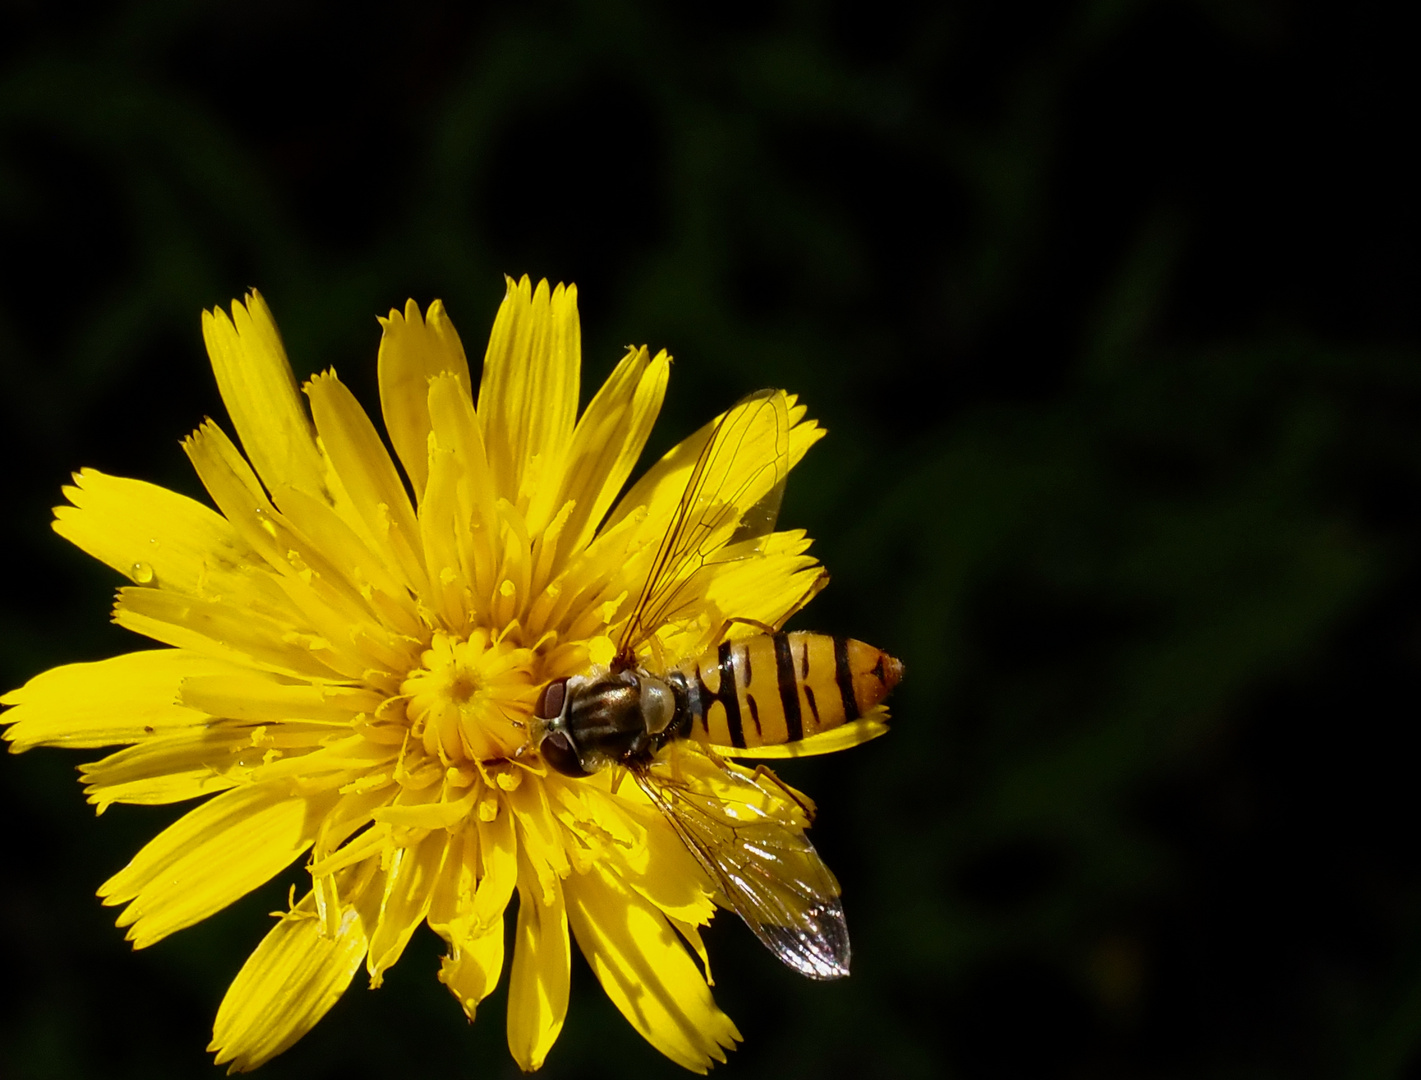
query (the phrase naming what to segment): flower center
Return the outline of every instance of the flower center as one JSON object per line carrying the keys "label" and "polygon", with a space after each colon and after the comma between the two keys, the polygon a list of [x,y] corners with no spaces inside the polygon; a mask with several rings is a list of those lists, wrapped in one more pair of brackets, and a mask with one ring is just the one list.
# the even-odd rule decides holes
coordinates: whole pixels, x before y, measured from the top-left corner
{"label": "flower center", "polygon": [[476,629],[465,639],[438,632],[422,655],[422,667],[408,674],[400,689],[407,700],[406,715],[414,735],[422,740],[425,750],[446,763],[509,757],[526,743],[525,723],[535,703],[538,688],[534,672],[533,651],[493,639],[487,630]]}

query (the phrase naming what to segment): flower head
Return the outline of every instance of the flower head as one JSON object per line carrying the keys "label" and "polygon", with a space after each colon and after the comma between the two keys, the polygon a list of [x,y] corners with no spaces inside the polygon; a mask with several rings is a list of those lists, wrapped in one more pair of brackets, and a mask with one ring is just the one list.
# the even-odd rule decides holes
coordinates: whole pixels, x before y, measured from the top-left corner
{"label": "flower head", "polygon": [[[470,1018],[504,969],[504,913],[518,894],[507,1020],[510,1051],[524,1070],[540,1067],[564,1023],[574,939],[616,1005],[646,1039],[679,1064],[702,1072],[740,1037],[710,997],[699,931],[715,910],[716,886],[645,792],[610,769],[584,780],[551,771],[530,742],[529,723],[542,686],[609,661],[710,427],[678,446],[618,500],[661,406],[671,358],[632,348],[578,418],[580,337],[575,288],[510,282],[490,339],[476,396],[461,342],[438,300],[422,315],[413,302],[382,321],[378,385],[387,434],[403,476],[371,421],[333,371],[297,387],[271,315],[259,294],[202,317],[207,349],[241,448],[208,420],[183,445],[217,510],[147,482],[81,470],[56,513],[56,531],[130,580],[119,592],[113,619],[164,647],[49,670],[4,697],[11,748],[125,746],[81,770],[92,804],[201,802],[150,842],[99,890],[139,948],[220,910],[305,856],[310,880],[237,975],[219,1009],[211,1049],[235,1070],[250,1070],[292,1045],[334,1004],[363,963],[375,987],[423,922],[448,944],[439,975]],[[802,532],[771,533],[751,554],[696,575],[677,619],[651,629],[645,652],[679,660],[756,625],[777,626],[823,583]],[[681,767],[711,793],[741,774],[717,759],[689,752]],[[791,465],[823,434],[789,397],[788,461]],[[787,788],[763,812],[802,833],[806,813]]]}

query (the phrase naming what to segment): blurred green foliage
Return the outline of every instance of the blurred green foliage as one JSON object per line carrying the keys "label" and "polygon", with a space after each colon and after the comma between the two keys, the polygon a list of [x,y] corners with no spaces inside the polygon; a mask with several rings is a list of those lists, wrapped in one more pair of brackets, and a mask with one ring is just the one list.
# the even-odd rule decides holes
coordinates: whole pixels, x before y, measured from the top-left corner
{"label": "blurred green foliage", "polygon": [[[1259,2],[868,5],[796,2],[675,6],[617,0],[519,6],[133,2],[60,11],[11,0],[0,61],[0,410],[7,517],[0,683],[137,645],[103,619],[112,578],[46,530],[66,473],[86,464],[199,493],[174,442],[220,405],[205,364],[196,314],[255,285],[269,297],[300,375],[334,364],[372,405],[377,313],[441,295],[476,357],[509,272],[579,283],[589,391],[632,341],[678,355],[656,453],[749,389],[779,384],[799,393],[831,433],[794,475],[782,522],[808,528],[835,582],[798,624],[868,638],[906,660],[893,734],[854,753],[785,767],[821,804],[816,841],[844,883],[855,948],[854,977],[828,986],[797,980],[726,918],[711,933],[718,997],[748,1037],[725,1070],[744,1076],[1404,1076],[1421,1068],[1421,869],[1409,729],[1421,646],[1421,368],[1418,364],[1414,193],[1404,165],[1407,40],[1378,2],[1336,10]],[[92,891],[177,809],[118,808],[94,823],[72,778],[78,756],[45,751],[0,761],[0,804],[11,845],[0,919],[10,1001],[0,1017],[0,1077],[210,1076],[203,1046],[220,995],[302,870],[144,954],[130,954]],[[437,947],[425,932],[376,995],[356,984],[324,1023],[263,1076],[510,1075],[499,992],[470,1029],[435,978]],[[547,1076],[677,1075],[615,1013],[577,960],[570,1017]]]}

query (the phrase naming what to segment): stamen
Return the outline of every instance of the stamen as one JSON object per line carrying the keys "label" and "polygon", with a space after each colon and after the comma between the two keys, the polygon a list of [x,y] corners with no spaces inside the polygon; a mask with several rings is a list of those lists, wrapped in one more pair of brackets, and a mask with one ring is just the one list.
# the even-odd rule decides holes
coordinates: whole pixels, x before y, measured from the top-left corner
{"label": "stamen", "polygon": [[464,639],[437,631],[421,658],[422,666],[406,677],[399,691],[407,700],[405,713],[411,732],[420,739],[426,753],[449,767],[468,761],[508,757],[525,742],[521,720],[531,710],[536,692],[533,651],[513,645],[509,640],[495,641],[489,631],[477,628]]}

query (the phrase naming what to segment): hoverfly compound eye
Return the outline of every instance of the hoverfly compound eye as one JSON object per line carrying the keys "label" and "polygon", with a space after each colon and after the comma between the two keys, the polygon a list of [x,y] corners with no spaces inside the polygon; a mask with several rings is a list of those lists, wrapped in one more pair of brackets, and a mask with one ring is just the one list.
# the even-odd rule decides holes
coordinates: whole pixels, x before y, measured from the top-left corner
{"label": "hoverfly compound eye", "polygon": [[562,774],[573,777],[584,777],[592,775],[582,764],[576,749],[568,735],[563,732],[554,732],[545,737],[539,747],[539,752],[553,769]]}
{"label": "hoverfly compound eye", "polygon": [[562,712],[566,697],[566,678],[560,678],[548,683],[542,690],[535,706],[535,714],[539,719],[550,720],[558,718]]}

